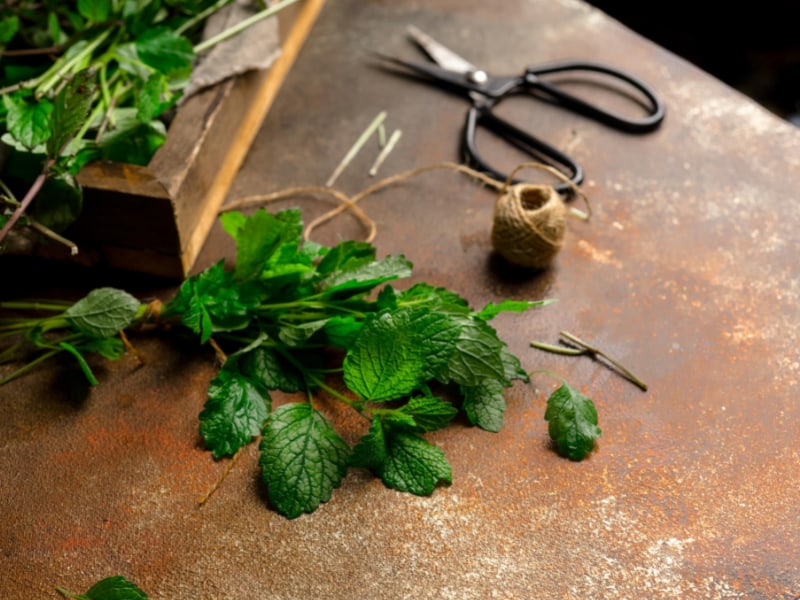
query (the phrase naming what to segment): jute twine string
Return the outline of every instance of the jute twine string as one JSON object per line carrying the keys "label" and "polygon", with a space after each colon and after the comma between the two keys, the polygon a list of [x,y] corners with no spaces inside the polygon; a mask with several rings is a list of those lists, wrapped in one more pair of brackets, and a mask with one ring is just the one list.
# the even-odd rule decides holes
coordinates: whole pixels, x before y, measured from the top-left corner
{"label": "jute twine string", "polygon": [[[377,234],[377,224],[356,204],[365,198],[383,189],[427,172],[445,169],[458,171],[481,182],[497,191],[491,235],[491,241],[495,250],[513,264],[533,268],[545,268],[563,245],[567,215],[571,214],[583,220],[589,220],[591,210],[587,196],[564,175],[550,166],[534,162],[519,164],[503,183],[481,172],[461,164],[450,162],[442,162],[405,171],[383,179],[350,197],[335,188],[320,186],[304,186],[292,187],[270,193],[247,196],[226,205],[220,212],[225,212],[274,202],[297,196],[318,194],[330,196],[338,202],[338,206],[313,220],[305,227],[304,238],[308,240],[315,229],[347,210],[351,211],[366,230],[365,241],[372,242]],[[573,192],[584,200],[587,211],[568,209],[560,195],[551,185],[522,183],[512,185],[513,177],[520,171],[527,168],[542,170],[569,184]]]}

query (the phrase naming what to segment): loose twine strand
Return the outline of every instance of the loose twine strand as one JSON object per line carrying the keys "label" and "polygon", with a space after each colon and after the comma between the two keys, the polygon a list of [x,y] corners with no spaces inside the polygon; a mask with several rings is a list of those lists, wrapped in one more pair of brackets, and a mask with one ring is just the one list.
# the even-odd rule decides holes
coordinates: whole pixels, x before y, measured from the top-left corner
{"label": "loose twine strand", "polygon": [[[365,242],[373,242],[377,234],[377,224],[357,205],[360,201],[383,189],[428,172],[445,169],[458,171],[492,188],[497,191],[492,225],[491,240],[494,249],[512,263],[522,267],[545,268],[562,247],[566,228],[566,218],[569,214],[587,222],[592,214],[587,196],[563,174],[552,167],[536,162],[526,162],[515,167],[505,181],[501,182],[481,172],[461,164],[450,162],[442,162],[401,172],[385,178],[369,186],[351,197],[332,187],[318,186],[296,186],[270,193],[246,196],[228,204],[219,212],[226,212],[274,202],[297,196],[319,194],[330,196],[339,202],[338,206],[311,221],[305,228],[304,239],[310,240],[314,230],[347,210],[353,214],[366,230]],[[512,183],[515,175],[520,171],[529,168],[544,171],[567,183],[574,194],[582,199],[586,208],[585,212],[575,208],[568,209],[560,195],[551,184]]]}

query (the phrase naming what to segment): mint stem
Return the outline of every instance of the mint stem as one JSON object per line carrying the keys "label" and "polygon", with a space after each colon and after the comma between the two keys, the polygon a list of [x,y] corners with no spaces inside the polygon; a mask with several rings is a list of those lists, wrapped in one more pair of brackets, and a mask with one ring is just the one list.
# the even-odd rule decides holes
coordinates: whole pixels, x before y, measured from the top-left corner
{"label": "mint stem", "polygon": [[82,60],[93,53],[96,48],[108,38],[112,31],[110,29],[102,33],[74,56],[67,60],[61,65],[57,62],[43,76],[36,87],[35,97],[40,98],[62,79],[69,75],[70,71],[75,65],[79,65]]}
{"label": "mint stem", "polygon": [[57,350],[51,350],[51,351],[41,355],[19,369],[13,372],[9,375],[1,379],[0,380],[0,386],[1,386],[24,374],[33,368],[38,364],[48,359],[62,351],[61,348]]}
{"label": "mint stem", "polygon": [[55,589],[56,591],[66,598],[76,600],[86,597],[80,594],[77,594],[59,586],[56,586]]}
{"label": "mint stem", "polygon": [[194,48],[194,52],[198,54],[238,34],[258,22],[274,15],[284,8],[298,1],[299,0],[284,0],[265,9],[208,39],[198,44]]}
{"label": "mint stem", "polygon": [[7,234],[16,223],[41,189],[46,179],[50,169],[55,162],[53,159],[48,159],[45,164],[43,169],[31,186],[21,202],[9,219],[0,231],[0,243],[4,239]]}
{"label": "mint stem", "polygon": [[0,302],[0,308],[14,310],[48,311],[64,312],[71,305],[68,303],[55,303],[32,301],[6,301],[4,302]]}
{"label": "mint stem", "polygon": [[185,22],[179,27],[175,29],[175,35],[181,35],[185,32],[204,20],[212,14],[230,2],[232,0],[218,0],[217,2],[196,15]]}
{"label": "mint stem", "polygon": [[602,357],[618,370],[625,378],[644,391],[647,391],[648,387],[645,383],[618,361],[601,350],[591,345],[572,334],[561,330],[560,335],[571,343],[580,348],[566,348],[552,345],[540,342],[531,342],[530,345],[536,348],[555,353],[566,355],[589,355],[593,357],[599,356]]}

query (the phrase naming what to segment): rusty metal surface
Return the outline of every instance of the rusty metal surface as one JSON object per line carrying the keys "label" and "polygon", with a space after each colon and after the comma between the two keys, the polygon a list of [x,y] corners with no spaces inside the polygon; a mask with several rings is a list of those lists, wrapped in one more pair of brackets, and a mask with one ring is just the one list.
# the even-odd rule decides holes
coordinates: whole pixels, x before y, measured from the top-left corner
{"label": "rusty metal surface", "polygon": [[[744,97],[586,5],[575,1],[342,0],[328,4],[267,120],[231,192],[231,198],[302,184],[322,184],[373,115],[388,110],[387,129],[402,128],[403,138],[380,172],[384,175],[458,157],[457,139],[466,105],[456,98],[370,68],[364,55],[372,48],[414,56],[402,32],[412,22],[488,69],[515,72],[526,64],[564,58],[590,58],[614,64],[650,82],[665,98],[669,113],[661,130],[633,138],[548,108],[537,109],[534,126],[584,164],[594,216],[590,223],[570,222],[566,244],[552,268],[536,274],[515,274],[492,256],[489,240],[493,193],[461,175],[443,171],[421,176],[364,201],[364,208],[378,222],[378,253],[405,253],[415,264],[415,278],[455,289],[477,306],[503,298],[556,298],[560,301],[531,314],[500,316],[495,325],[528,370],[545,368],[558,372],[596,400],[603,435],[590,459],[577,464],[558,457],[549,446],[543,406],[554,382],[542,376],[510,390],[505,429],[496,435],[459,425],[431,436],[452,461],[454,482],[425,499],[397,493],[356,470],[318,511],[289,522],[268,509],[258,475],[256,448],[247,449],[211,501],[199,509],[198,500],[225,468],[201,448],[196,419],[216,368],[213,355],[161,339],[134,340],[148,363],[139,368],[131,356],[98,368],[101,384],[89,392],[69,385],[60,369],[42,370],[0,389],[0,590],[4,598],[55,598],[54,585],[82,591],[98,578],[119,573],[132,578],[154,598],[764,598],[793,599],[800,595],[800,404],[797,397],[800,372],[800,216],[792,190],[800,180],[800,133]],[[555,342],[561,328],[592,341],[617,357],[651,386],[645,394],[589,358],[557,357],[528,348],[530,339]],[[375,154],[362,153],[336,185],[352,194],[373,181],[365,175]],[[233,255],[232,243],[215,227],[196,268]],[[319,231],[320,242],[362,234],[359,225],[344,216]],[[307,220],[330,206],[319,199],[298,198]],[[132,292],[167,295],[170,287],[132,280]],[[354,440],[361,427],[336,414]]]}

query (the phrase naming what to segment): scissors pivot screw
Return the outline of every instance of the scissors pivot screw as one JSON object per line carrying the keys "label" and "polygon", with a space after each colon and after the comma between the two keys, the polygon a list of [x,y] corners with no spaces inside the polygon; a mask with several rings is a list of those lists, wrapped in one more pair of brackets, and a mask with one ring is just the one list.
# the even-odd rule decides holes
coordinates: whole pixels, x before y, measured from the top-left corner
{"label": "scissors pivot screw", "polygon": [[475,70],[468,73],[468,77],[469,81],[475,84],[482,85],[488,82],[488,75],[486,71],[480,70]]}

